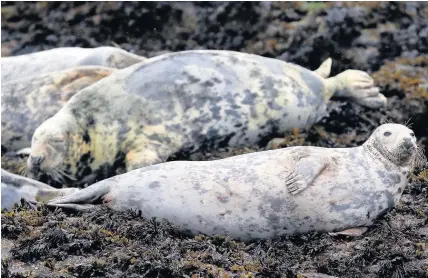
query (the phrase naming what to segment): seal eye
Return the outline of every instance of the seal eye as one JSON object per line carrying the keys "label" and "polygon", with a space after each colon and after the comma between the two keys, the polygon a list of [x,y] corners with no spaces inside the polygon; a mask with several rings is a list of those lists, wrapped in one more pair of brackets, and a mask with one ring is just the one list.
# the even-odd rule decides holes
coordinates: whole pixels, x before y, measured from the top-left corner
{"label": "seal eye", "polygon": [[391,132],[385,132],[384,135],[386,137],[390,136],[391,134]]}
{"label": "seal eye", "polygon": [[53,140],[52,138],[50,142],[53,143],[62,143],[64,140],[60,138],[54,138]]}
{"label": "seal eye", "polygon": [[415,134],[412,132],[409,134],[413,137],[415,137]]}

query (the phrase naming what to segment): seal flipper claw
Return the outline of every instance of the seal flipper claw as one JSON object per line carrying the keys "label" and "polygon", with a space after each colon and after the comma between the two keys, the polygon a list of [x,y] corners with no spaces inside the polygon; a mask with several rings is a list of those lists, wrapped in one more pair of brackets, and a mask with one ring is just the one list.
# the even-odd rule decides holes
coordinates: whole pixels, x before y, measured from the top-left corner
{"label": "seal flipper claw", "polygon": [[326,167],[327,166],[326,162],[321,159],[310,156],[299,159],[295,166],[295,170],[287,175],[285,182],[288,191],[291,195],[295,195],[302,191],[313,183],[315,179],[319,176]]}
{"label": "seal flipper claw", "polygon": [[365,233],[368,229],[367,227],[355,227],[357,228],[352,228],[348,229],[338,232],[327,233],[331,236],[336,236],[340,235],[349,236],[355,237],[360,236]]}

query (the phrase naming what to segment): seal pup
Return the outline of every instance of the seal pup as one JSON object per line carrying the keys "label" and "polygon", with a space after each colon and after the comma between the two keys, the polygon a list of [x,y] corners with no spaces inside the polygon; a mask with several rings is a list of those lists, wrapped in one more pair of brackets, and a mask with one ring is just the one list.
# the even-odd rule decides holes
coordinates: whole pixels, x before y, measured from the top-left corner
{"label": "seal pup", "polygon": [[44,121],[51,117],[75,94],[82,89],[108,76],[117,69],[99,66],[81,66],[53,72],[46,73],[16,80],[10,82],[2,83],[1,88],[2,95],[1,96],[2,103],[1,110],[1,146],[8,151],[17,151],[31,146],[31,139],[37,127],[41,125]]}
{"label": "seal pup", "polygon": [[115,47],[105,46],[93,48],[67,47],[56,48],[28,54],[1,58],[1,79],[2,83],[12,81],[18,79],[50,72],[54,72],[78,66],[102,66],[121,69],[145,60],[145,58]]}
{"label": "seal pup", "polygon": [[317,73],[328,74],[331,64],[329,60],[315,72],[290,63],[257,55],[228,51],[200,50],[164,54],[119,71],[76,94],[60,111],[41,125],[34,133],[28,167],[35,177],[40,172],[50,174],[66,184],[81,186],[92,183],[97,179],[105,179],[115,165],[124,164],[127,171],[162,162],[177,153],[189,153],[202,149],[213,149],[226,146],[246,146],[256,144],[267,138],[294,128],[308,128],[327,114],[326,107],[328,100],[335,94],[348,97],[371,107],[385,106],[386,99],[374,85],[373,79],[366,73],[358,70],[348,70],[334,77],[325,79]]}
{"label": "seal pup", "polygon": [[58,189],[37,181],[19,175],[13,174],[1,168],[1,209],[11,210],[15,204],[19,203],[21,199],[31,202],[41,201],[51,199],[54,197],[70,194],[80,189],[74,188],[68,188]]}
{"label": "seal pup", "polygon": [[412,130],[403,125],[395,124],[385,124],[378,127],[362,146],[350,148],[328,148],[301,146],[246,154],[213,161],[175,161],[149,166],[101,181],[77,192],[50,200],[48,206],[82,210],[91,209],[101,203],[114,210],[123,211],[130,209],[139,212],[146,218],[166,219],[183,231],[193,235],[201,233],[209,235],[220,234],[243,240],[274,237],[286,234],[297,234],[313,231],[335,232],[349,229],[364,231],[365,227],[372,225],[377,218],[395,206],[399,200],[407,183],[407,176],[415,163],[417,155],[416,139]]}

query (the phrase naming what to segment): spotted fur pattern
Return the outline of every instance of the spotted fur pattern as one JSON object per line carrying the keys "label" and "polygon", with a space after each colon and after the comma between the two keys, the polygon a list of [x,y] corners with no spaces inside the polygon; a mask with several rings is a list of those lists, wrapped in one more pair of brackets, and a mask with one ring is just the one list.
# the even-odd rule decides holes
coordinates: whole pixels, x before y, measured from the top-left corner
{"label": "spotted fur pattern", "polygon": [[[295,127],[302,128],[309,127],[326,114],[326,101],[332,95],[321,76],[299,66],[274,59],[254,55],[228,51],[186,51],[159,56],[122,70],[76,94],[58,114],[68,114],[74,117],[81,128],[70,132],[68,147],[61,167],[71,176],[75,176],[75,185],[87,184],[106,177],[100,174],[109,173],[119,158],[123,158],[127,171],[162,162],[172,155],[179,152],[192,152],[202,148],[217,148],[223,146],[238,146],[258,143],[265,138]],[[60,130],[65,124],[59,120],[51,120],[48,124],[50,130],[53,124]],[[40,131],[46,128],[42,125]]]}
{"label": "spotted fur pattern", "polygon": [[[52,200],[49,205],[61,207],[82,208],[100,199],[109,207],[115,210],[125,211],[129,209],[140,211],[143,217],[166,218],[185,232],[194,235],[201,233],[210,235],[221,234],[244,240],[273,237],[288,234],[297,234],[315,230],[328,232],[344,230],[350,228],[372,225],[377,218],[395,206],[398,202],[407,182],[410,160],[402,165],[394,165],[391,161],[375,156],[364,146],[352,148],[293,147],[247,154],[211,161],[174,161],[146,167],[102,181],[74,194]],[[315,177],[312,184],[297,194],[291,195],[284,184],[288,175],[296,171],[296,167],[310,175],[316,165],[310,163],[310,157],[317,159],[322,158],[326,166],[322,173]],[[306,163],[299,163],[302,158],[308,158]]]}
{"label": "spotted fur pattern", "polygon": [[103,46],[104,47],[91,48],[69,47],[56,48],[24,55],[6,57],[2,57],[1,62],[1,77],[2,83],[45,73],[58,71],[79,66],[102,66],[121,69],[145,60],[145,58],[128,52],[118,48]]}
{"label": "spotted fur pattern", "polygon": [[61,71],[39,75],[11,82],[3,83],[1,87],[2,95],[1,122],[2,131],[1,134],[1,145],[8,150],[17,150],[31,146],[31,139],[37,127],[60,110],[63,105],[75,94],[82,89],[90,85],[111,74],[115,69],[111,68],[94,66],[77,67]]}

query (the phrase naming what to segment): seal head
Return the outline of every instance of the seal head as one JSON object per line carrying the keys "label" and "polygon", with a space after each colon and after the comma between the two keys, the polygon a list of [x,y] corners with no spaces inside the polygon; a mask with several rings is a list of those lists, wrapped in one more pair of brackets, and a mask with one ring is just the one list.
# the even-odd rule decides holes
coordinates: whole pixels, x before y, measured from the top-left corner
{"label": "seal head", "polygon": [[401,167],[411,167],[414,162],[417,155],[417,147],[415,134],[412,130],[403,125],[390,123],[379,126],[370,137],[363,145],[368,151],[379,159],[385,160],[394,165]]}
{"label": "seal head", "polygon": [[32,143],[31,152],[27,162],[27,167],[31,174],[37,175],[41,171],[49,175],[55,180],[63,183],[65,177],[72,179],[74,179],[67,174],[67,168],[62,167],[67,159],[70,146],[76,146],[78,142],[75,142],[77,137],[75,135],[80,133],[78,124],[72,115],[65,113],[60,113],[55,117],[50,118],[37,128],[32,139]]}

